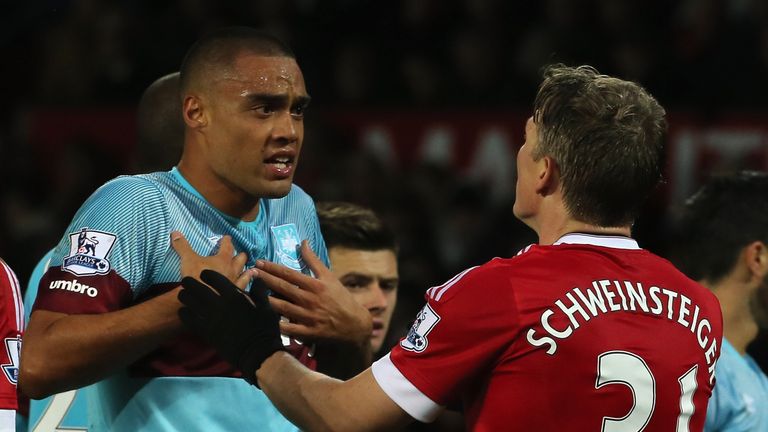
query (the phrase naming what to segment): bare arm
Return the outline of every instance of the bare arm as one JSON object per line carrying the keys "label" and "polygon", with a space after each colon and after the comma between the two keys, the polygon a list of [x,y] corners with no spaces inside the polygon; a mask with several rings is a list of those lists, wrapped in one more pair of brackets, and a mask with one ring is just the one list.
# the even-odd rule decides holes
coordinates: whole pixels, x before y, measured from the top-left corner
{"label": "bare arm", "polygon": [[[179,287],[169,292],[125,309],[101,314],[70,314],[41,310],[33,312],[23,338],[19,384],[23,392],[33,398],[41,398],[56,393],[84,386],[104,378],[137,360],[180,331],[182,327],[177,315],[180,304],[177,299]],[[233,258],[234,252],[230,239],[225,237],[216,256],[206,257],[186,253],[182,256],[181,275],[199,275],[202,268],[215,268],[234,279],[240,276],[239,283],[251,275],[240,274],[247,257],[241,253]],[[180,234],[175,236],[172,244],[175,249],[192,249]]]}
{"label": "bare arm", "polygon": [[[370,327],[351,326],[358,329],[357,335],[336,331],[344,328],[343,322],[364,322],[370,325],[370,314],[352,298],[347,290],[304,243],[301,249],[302,255],[317,279],[310,277],[277,264],[259,261],[257,275],[272,289],[291,301],[291,303],[270,297],[270,304],[274,309],[291,318],[293,323],[281,323],[281,331],[339,340],[346,346],[338,354],[350,349],[359,355],[352,360],[335,358],[326,359],[326,367],[341,375],[347,374],[350,367],[359,368],[364,361],[366,370],[348,381],[340,381],[310,370],[284,353],[276,353],[265,360],[255,374],[262,389],[283,414],[303,430],[364,431],[387,431],[403,427],[414,420],[388,397],[375,380],[371,371]],[[323,360],[318,353],[318,364],[323,368]],[[343,365],[328,365],[339,360]],[[318,309],[325,312],[318,315]],[[335,319],[345,315],[349,317]]]}
{"label": "bare arm", "polygon": [[177,316],[177,311],[180,305],[176,299],[178,288],[170,292],[129,308],[109,313],[88,315],[72,315],[42,310],[35,311],[25,332],[22,347],[19,385],[24,393],[33,398],[41,398],[56,393],[90,384],[103,378],[126,366],[152,350],[182,328]]}
{"label": "bare arm", "polygon": [[388,397],[375,380],[370,368],[345,383],[307,369],[286,353],[278,352],[268,358],[257,372],[256,376],[262,389],[281,412],[302,430],[312,431],[389,431],[402,428],[414,420]]}

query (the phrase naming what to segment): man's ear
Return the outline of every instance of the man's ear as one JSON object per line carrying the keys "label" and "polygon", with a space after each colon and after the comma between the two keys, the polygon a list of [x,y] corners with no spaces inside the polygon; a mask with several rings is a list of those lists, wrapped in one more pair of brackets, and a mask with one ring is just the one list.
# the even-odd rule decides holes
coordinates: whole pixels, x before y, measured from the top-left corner
{"label": "man's ear", "polygon": [[553,158],[549,156],[542,156],[537,162],[536,160],[537,168],[536,193],[543,195],[548,195],[552,193],[557,189],[560,177],[559,168]]}
{"label": "man's ear", "polygon": [[745,246],[743,256],[747,267],[753,277],[762,281],[768,273],[768,246],[761,241],[755,241]]}
{"label": "man's ear", "polygon": [[207,117],[205,112],[204,112],[202,100],[196,95],[186,95],[183,101],[182,114],[185,124],[192,129],[199,129],[207,125]]}

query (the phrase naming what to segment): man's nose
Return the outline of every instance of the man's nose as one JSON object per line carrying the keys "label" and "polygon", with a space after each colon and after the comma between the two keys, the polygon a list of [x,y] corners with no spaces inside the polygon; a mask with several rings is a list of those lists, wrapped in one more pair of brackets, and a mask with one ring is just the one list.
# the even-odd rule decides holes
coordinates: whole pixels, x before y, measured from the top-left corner
{"label": "man's nose", "polygon": [[273,138],[277,141],[288,143],[294,143],[298,138],[297,120],[292,116],[290,112],[286,111],[287,112],[281,112],[276,118],[272,133]]}
{"label": "man's nose", "polygon": [[373,312],[381,311],[385,310],[388,306],[388,300],[386,296],[384,291],[381,286],[378,282],[373,282],[370,287],[369,292],[367,308]]}

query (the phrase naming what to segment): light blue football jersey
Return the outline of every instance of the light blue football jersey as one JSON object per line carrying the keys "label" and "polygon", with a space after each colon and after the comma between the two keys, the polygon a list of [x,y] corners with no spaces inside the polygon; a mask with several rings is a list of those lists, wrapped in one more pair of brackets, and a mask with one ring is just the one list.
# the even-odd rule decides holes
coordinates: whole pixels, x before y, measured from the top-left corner
{"label": "light blue football jersey", "polygon": [[718,361],[715,374],[716,384],[709,402],[704,431],[709,432],[747,432],[768,431],[768,378],[749,355],[741,355],[727,340],[723,339],[720,358]]}
{"label": "light blue football jersey", "polygon": [[[227,216],[210,205],[175,169],[168,172],[119,177],[99,188],[78,211],[52,256],[50,266],[41,281],[36,308],[68,313],[101,313],[125,308],[174,288],[180,280],[179,259],[170,244],[170,233],[175,230],[182,232],[198,255],[213,255],[223,235],[231,235],[236,251],[248,253],[248,268],[260,259],[281,263],[295,269],[308,272],[298,253],[298,245],[304,239],[327,266],[327,251],[321,235],[314,205],[310,197],[294,184],[286,198],[262,199],[257,220],[246,222]],[[260,390],[239,378],[240,374],[220,357],[213,349],[191,333],[185,333],[163,345],[122,372],[87,388],[89,431],[221,431],[254,430],[278,431],[297,430],[277,410]],[[311,350],[292,339],[288,349],[305,364],[314,362]]]}

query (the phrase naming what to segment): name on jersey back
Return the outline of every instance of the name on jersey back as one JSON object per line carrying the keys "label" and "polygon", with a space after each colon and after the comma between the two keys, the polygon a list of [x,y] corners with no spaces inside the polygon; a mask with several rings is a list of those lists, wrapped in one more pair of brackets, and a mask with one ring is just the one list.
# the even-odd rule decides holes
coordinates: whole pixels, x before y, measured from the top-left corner
{"label": "name on jersey back", "polygon": [[[662,317],[688,329],[703,351],[710,376],[710,381],[714,380],[714,371],[718,346],[716,338],[711,336],[712,327],[709,319],[701,315],[701,308],[686,296],[675,291],[653,285],[646,289],[642,283],[638,282],[602,279],[592,281],[591,288],[583,289],[576,287],[567,292],[564,299],[555,300],[553,307],[546,309],[540,316],[542,332],[530,327],[527,333],[527,341],[532,345],[538,347],[547,347],[546,353],[553,356],[557,353],[558,341],[566,339],[587,322],[608,313],[622,311],[637,312]],[[555,328],[553,323],[558,316],[566,316],[570,324],[563,328]]]}

